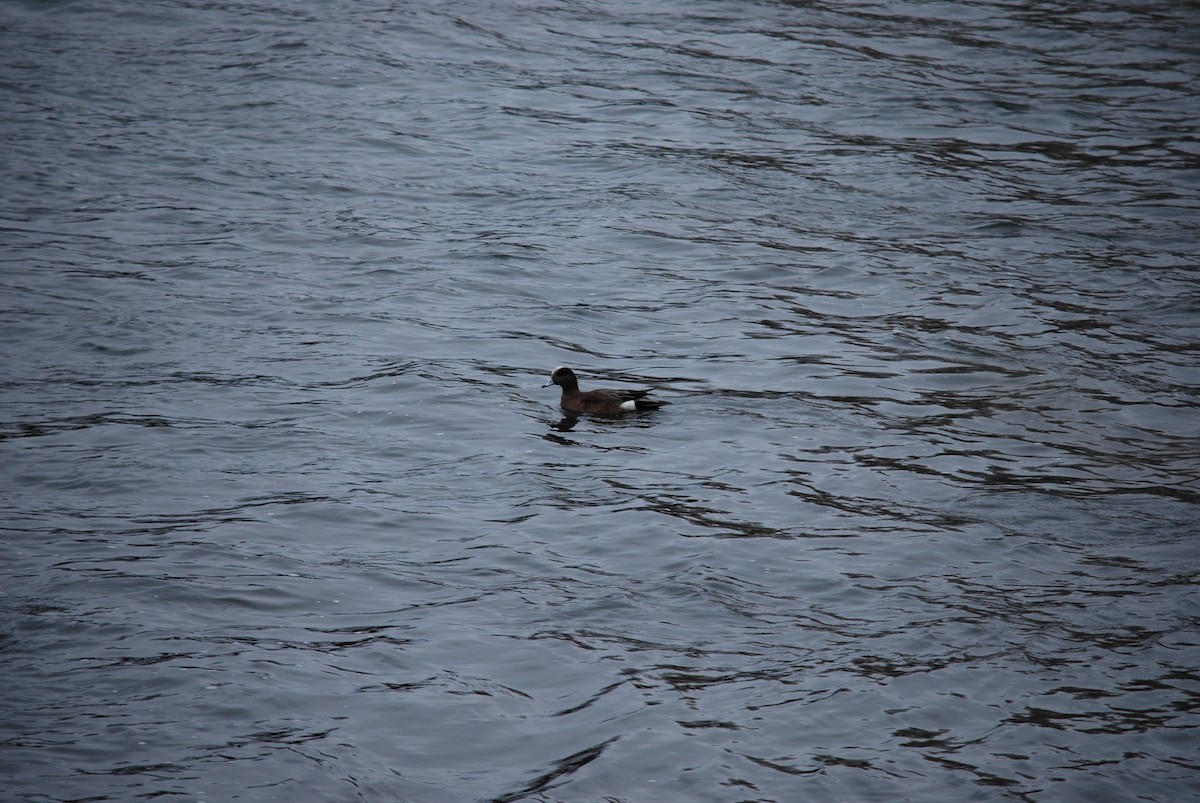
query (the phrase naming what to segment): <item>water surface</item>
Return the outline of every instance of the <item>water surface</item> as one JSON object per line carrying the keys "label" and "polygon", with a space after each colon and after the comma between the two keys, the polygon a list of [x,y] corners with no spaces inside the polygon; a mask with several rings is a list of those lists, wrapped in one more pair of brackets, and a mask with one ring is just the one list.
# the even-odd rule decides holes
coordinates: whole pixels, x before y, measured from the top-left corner
{"label": "water surface", "polygon": [[[1,678],[0,765],[11,800],[322,800],[407,801],[1182,800],[1200,795],[1197,563],[1200,512],[1198,55],[1191,3],[535,3],[129,4],[12,2],[0,8],[0,254]],[[632,419],[564,418],[546,376],[565,363],[589,386],[653,387],[670,407]]]}

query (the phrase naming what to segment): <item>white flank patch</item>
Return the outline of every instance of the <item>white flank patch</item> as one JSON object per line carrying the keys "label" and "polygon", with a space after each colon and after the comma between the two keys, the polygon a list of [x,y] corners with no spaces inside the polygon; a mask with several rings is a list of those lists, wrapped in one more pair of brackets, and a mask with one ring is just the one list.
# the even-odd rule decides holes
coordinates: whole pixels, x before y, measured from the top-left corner
{"label": "white flank patch", "polygon": [[637,409],[635,400],[629,400],[623,402],[620,406],[620,410],[630,411],[634,411]]}

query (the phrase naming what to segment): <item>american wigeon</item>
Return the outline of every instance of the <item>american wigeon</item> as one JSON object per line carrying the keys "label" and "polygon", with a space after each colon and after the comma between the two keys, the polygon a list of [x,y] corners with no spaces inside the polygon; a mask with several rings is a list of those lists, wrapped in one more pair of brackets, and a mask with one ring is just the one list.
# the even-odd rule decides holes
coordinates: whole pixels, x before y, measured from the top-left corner
{"label": "american wigeon", "polygon": [[627,412],[655,410],[669,402],[642,398],[652,391],[646,390],[626,390],[598,389],[580,392],[577,378],[570,368],[561,366],[554,369],[548,382],[544,387],[556,384],[562,387],[560,406],[568,411],[575,412],[607,414],[616,414]]}

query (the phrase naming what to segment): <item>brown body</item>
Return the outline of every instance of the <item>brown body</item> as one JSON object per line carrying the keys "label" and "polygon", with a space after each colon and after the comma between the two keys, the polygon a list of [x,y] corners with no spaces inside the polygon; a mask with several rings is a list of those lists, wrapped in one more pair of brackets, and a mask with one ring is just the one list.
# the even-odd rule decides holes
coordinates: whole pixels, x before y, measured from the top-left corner
{"label": "brown body", "polygon": [[647,390],[621,390],[599,389],[587,391],[580,391],[577,378],[571,369],[561,366],[552,371],[550,383],[543,387],[553,384],[562,386],[561,407],[571,412],[615,415],[626,412],[644,411],[657,409],[668,402],[647,399],[643,398],[651,392]]}

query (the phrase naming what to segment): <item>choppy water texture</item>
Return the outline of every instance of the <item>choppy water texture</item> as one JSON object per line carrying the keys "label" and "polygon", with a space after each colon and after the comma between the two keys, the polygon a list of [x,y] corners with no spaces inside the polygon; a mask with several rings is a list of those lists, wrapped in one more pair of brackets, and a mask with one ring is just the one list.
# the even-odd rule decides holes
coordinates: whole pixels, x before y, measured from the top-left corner
{"label": "choppy water texture", "polygon": [[[1200,646],[1197,587],[1200,504],[1200,237],[1200,9],[1188,2],[953,2],[135,3],[83,1],[0,5],[2,228],[0,767],[7,800],[720,801],[1186,800],[1200,796]],[[564,420],[545,377],[565,363],[589,386],[651,386],[672,405],[641,418]]]}

